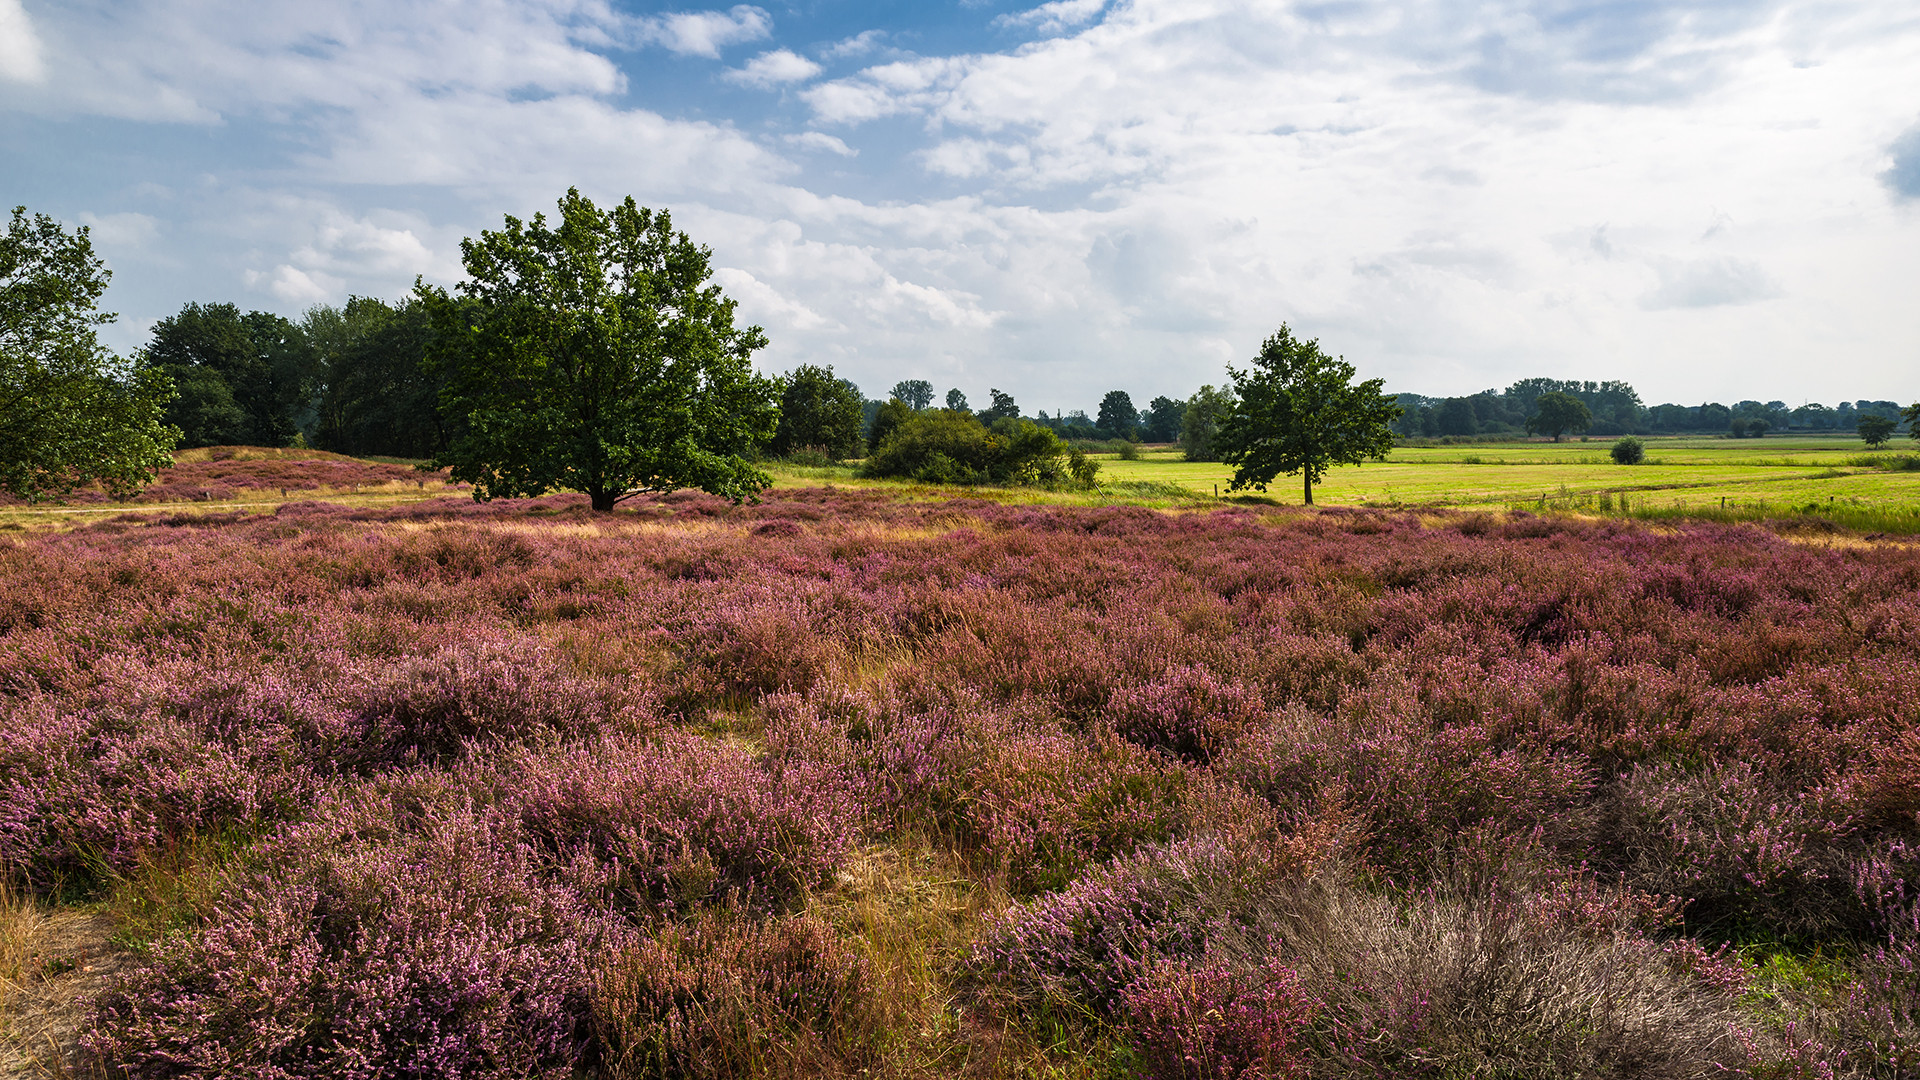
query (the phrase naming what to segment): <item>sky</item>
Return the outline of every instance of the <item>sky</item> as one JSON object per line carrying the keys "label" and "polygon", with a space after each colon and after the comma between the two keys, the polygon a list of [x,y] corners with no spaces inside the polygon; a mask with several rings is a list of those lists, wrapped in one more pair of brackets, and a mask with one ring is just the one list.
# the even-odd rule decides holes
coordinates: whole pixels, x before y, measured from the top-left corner
{"label": "sky", "polygon": [[1534,376],[1631,381],[1646,401],[1920,399],[1920,4],[1865,0],[1340,0],[1230,3],[1219,0],[933,0],[904,4],[827,0],[700,7],[592,0],[0,0],[0,201],[87,227],[113,272],[106,343],[125,353],[186,302],[228,302],[296,317],[312,306],[461,280],[460,239],[553,207],[571,185],[603,205],[631,195],[713,250],[715,278],[772,342],[755,360],[766,373],[827,364],[875,398],[906,377],[959,388],[977,403],[999,387],[1027,410],[1093,409],[1107,389],[1181,398],[1249,360],[1282,323],[1396,391],[1460,395]]}

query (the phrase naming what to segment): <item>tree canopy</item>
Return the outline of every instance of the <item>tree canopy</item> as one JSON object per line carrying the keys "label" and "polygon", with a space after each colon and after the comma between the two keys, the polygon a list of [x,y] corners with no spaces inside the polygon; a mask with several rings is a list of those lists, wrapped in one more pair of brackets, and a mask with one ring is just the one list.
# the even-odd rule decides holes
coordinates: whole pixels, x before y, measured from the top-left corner
{"label": "tree canopy", "polygon": [[831,367],[802,365],[786,377],[782,392],[778,425],[771,449],[777,455],[786,455],[805,448],[818,448],[837,460],[857,456],[860,450],[863,419],[863,399],[857,388],[845,380],[835,377]]}
{"label": "tree canopy", "polygon": [[1356,369],[1341,358],[1327,356],[1314,340],[1300,341],[1285,324],[1266,340],[1249,369],[1228,368],[1238,400],[1217,436],[1222,460],[1236,467],[1229,491],[1251,487],[1262,492],[1278,474],[1303,474],[1305,504],[1313,504],[1312,489],[1331,465],[1384,456],[1395,444],[1391,424],[1402,408],[1383,392],[1381,378],[1352,384]]}
{"label": "tree canopy", "polygon": [[1892,419],[1877,414],[1860,417],[1855,429],[1867,446],[1877,448],[1884,445],[1893,435],[1898,424]]}
{"label": "tree canopy", "polygon": [[1125,390],[1111,390],[1104,395],[1096,415],[1096,428],[1107,437],[1128,439],[1132,438],[1140,421],[1138,410],[1133,404],[1130,396]]}
{"label": "tree canopy", "polygon": [[177,385],[180,394],[168,409],[167,420],[182,429],[184,446],[232,445],[285,446],[296,433],[295,415],[305,406],[314,355],[305,335],[284,317],[260,311],[243,313],[232,303],[187,303],[179,313],[157,322],[143,360],[146,366],[164,371]]}
{"label": "tree canopy", "polygon": [[932,404],[934,397],[934,387],[929,381],[920,379],[898,381],[890,392],[892,398],[902,401],[915,411],[926,409]]}
{"label": "tree canopy", "polygon": [[1178,437],[1186,461],[1209,462],[1220,460],[1219,431],[1232,412],[1236,403],[1231,391],[1204,384],[1189,400],[1184,409]]}
{"label": "tree canopy", "polygon": [[162,415],[175,390],[163,372],[134,370],[99,344],[95,328],[115,318],[97,308],[111,274],[94,254],[86,227],[68,234],[56,220],[16,207],[0,241],[0,490],[30,501],[66,494],[97,479],[116,495],[128,495],[150,483],[159,469],[168,465],[180,432],[164,423]]}
{"label": "tree canopy", "polygon": [[415,285],[437,335],[432,365],[446,381],[441,408],[456,429],[434,462],[474,486],[475,499],[538,495],[554,488],[584,492],[599,511],[639,493],[694,487],[737,501],[758,495],[772,480],[748,459],[775,432],[777,384],[752,372],[750,357],[767,342],[759,326],[735,327],[735,303],[711,283],[711,251],[673,229],[668,212],[639,207],[631,197],[605,212],[572,188],[560,201],[557,227],[539,213],[528,223],[507,215],[504,228],[461,243],[468,279],[457,286],[458,299],[435,286]]}
{"label": "tree canopy", "polygon": [[1570,394],[1558,391],[1549,391],[1538,395],[1534,403],[1534,412],[1527,422],[1527,432],[1534,434],[1549,434],[1558,442],[1569,431],[1584,431],[1592,425],[1594,415],[1584,402]]}
{"label": "tree canopy", "polygon": [[1020,415],[1020,411],[1012,395],[995,388],[990,388],[989,393],[991,404],[988,408],[978,411],[977,416],[983,424],[990,425],[1001,419],[1017,419]]}

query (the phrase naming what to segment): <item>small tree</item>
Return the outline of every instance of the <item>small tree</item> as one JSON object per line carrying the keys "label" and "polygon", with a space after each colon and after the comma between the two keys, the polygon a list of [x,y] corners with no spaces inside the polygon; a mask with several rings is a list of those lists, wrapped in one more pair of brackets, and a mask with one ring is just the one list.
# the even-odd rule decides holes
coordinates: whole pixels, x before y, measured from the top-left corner
{"label": "small tree", "polygon": [[945,395],[946,409],[961,412],[970,412],[967,399],[964,393],[957,388],[952,388]]}
{"label": "small tree", "polygon": [[1621,465],[1639,465],[1644,459],[1645,449],[1641,440],[1633,436],[1625,436],[1616,440],[1611,447],[1610,454],[1613,461]]}
{"label": "small tree", "polygon": [[1113,438],[1131,439],[1139,425],[1139,414],[1128,393],[1122,390],[1112,390],[1105,394],[1099,407],[1096,419],[1096,427],[1101,433]]}
{"label": "small tree", "polygon": [[914,411],[919,411],[927,408],[933,403],[934,391],[932,384],[926,380],[915,379],[898,382],[891,390],[891,397],[905,403]]}
{"label": "small tree", "polygon": [[1896,421],[1877,413],[1861,416],[1856,425],[1857,432],[1868,447],[1877,449],[1883,446],[1893,435],[1897,427]]}
{"label": "small tree", "polygon": [[1526,422],[1526,430],[1531,434],[1549,434],[1557,442],[1562,440],[1566,433],[1584,431],[1592,425],[1593,417],[1590,409],[1584,402],[1569,394],[1557,391],[1539,394],[1535,401],[1535,411]]}
{"label": "small tree", "polygon": [[804,448],[818,448],[837,458],[853,457],[860,451],[864,401],[857,388],[834,375],[831,367],[801,365],[786,378],[781,396],[780,417],[771,449],[777,455],[785,455]]}
{"label": "small tree", "polygon": [[1915,440],[1920,440],[1920,402],[1916,402],[1902,411],[1902,419],[1908,426],[1908,438]]}
{"label": "small tree", "polygon": [[474,486],[474,497],[535,496],[555,488],[585,492],[599,512],[642,492],[694,487],[738,501],[757,494],[772,481],[747,458],[775,432],[775,384],[751,371],[750,356],[767,343],[759,327],[734,326],[735,303],[709,282],[711,252],[672,228],[669,214],[639,207],[631,197],[605,213],[574,189],[559,201],[560,221],[552,228],[539,213],[527,224],[509,215],[504,229],[461,243],[469,280],[459,284],[460,301],[435,286],[415,285],[438,333],[434,364],[448,380],[440,402],[457,429],[434,463]]}
{"label": "small tree", "polygon": [[163,372],[133,370],[98,344],[95,328],[115,317],[96,309],[111,274],[94,254],[86,227],[69,234],[52,218],[17,207],[0,239],[0,491],[31,501],[64,495],[96,479],[117,496],[139,491],[168,463],[180,432],[161,421],[175,390]]}
{"label": "small tree", "polygon": [[1186,461],[1209,462],[1221,460],[1218,438],[1220,428],[1231,414],[1236,403],[1230,391],[1203,385],[1188,402],[1183,412],[1179,441]]}
{"label": "small tree", "polygon": [[1314,340],[1300,341],[1285,324],[1267,340],[1249,370],[1229,369],[1239,401],[1219,433],[1222,460],[1236,467],[1230,491],[1251,487],[1262,492],[1277,474],[1304,474],[1304,503],[1312,505],[1312,487],[1333,464],[1358,462],[1369,457],[1384,457],[1395,445],[1390,423],[1402,413],[1399,403],[1382,393],[1383,381],[1377,378],[1351,385],[1356,369],[1341,358],[1327,357]]}

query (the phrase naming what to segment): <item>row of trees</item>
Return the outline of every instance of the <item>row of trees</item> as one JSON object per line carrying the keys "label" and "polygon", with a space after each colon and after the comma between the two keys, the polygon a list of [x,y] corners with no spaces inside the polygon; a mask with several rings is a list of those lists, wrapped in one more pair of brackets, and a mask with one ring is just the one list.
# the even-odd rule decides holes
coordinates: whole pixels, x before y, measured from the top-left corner
{"label": "row of trees", "polygon": [[[968,482],[1090,482],[1091,466],[1061,436],[1179,440],[1190,458],[1235,464],[1234,487],[1261,487],[1279,473],[1305,472],[1306,496],[1328,464],[1383,454],[1411,416],[1470,428],[1501,423],[1562,437],[1567,431],[1629,425],[1649,414],[1629,385],[1526,380],[1500,392],[1432,402],[1385,398],[1378,379],[1352,386],[1353,368],[1281,328],[1247,371],[1229,367],[1230,386],[1204,386],[1186,401],[1157,397],[1141,412],[1124,390],[1107,392],[1096,414],[1024,419],[1012,396],[995,387],[978,413],[958,388],[935,410],[931,383],[905,379],[881,403],[826,368],[806,366],[775,380],[754,373],[750,357],[767,343],[761,328],[734,326],[735,304],[710,282],[712,253],[630,198],[606,211],[570,190],[553,226],[540,214],[462,242],[467,278],[452,292],[422,284],[396,305],[364,298],[310,310],[300,322],[227,304],[191,304],[159,324],[136,362],[114,359],[94,338],[107,274],[86,236],[16,209],[0,252],[0,486],[32,498],[99,477],[118,490],[149,479],[174,445],[308,443],[349,453],[429,457],[484,498],[576,489],[602,511],[633,494],[692,486],[739,500],[768,486],[759,455],[815,451],[840,459],[866,453],[871,473]],[[1863,434],[1899,423],[1897,410],[1855,420]]]}
{"label": "row of trees", "polygon": [[1520,380],[1503,390],[1489,389],[1473,395],[1438,398],[1415,394],[1397,395],[1404,412],[1394,426],[1397,434],[1407,437],[1463,436],[1528,433],[1542,395],[1558,394],[1581,402],[1590,416],[1584,430],[1596,435],[1713,433],[1755,438],[1769,431],[1855,431],[1863,418],[1879,416],[1901,425],[1904,411],[1896,402],[1861,400],[1829,406],[1815,403],[1792,408],[1779,401],[1742,400],[1730,406],[1713,402],[1690,406],[1668,403],[1645,407],[1632,385],[1618,380],[1601,382],[1536,378]]}

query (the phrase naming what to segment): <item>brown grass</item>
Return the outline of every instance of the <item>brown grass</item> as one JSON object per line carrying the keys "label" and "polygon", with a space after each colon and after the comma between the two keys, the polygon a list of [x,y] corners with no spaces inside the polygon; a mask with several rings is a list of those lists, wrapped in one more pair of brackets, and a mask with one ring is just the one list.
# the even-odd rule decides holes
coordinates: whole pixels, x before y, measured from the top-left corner
{"label": "brown grass", "polygon": [[46,910],[0,879],[0,1078],[80,1077],[99,1075],[97,1067],[86,1061],[78,1046],[92,994],[124,964],[125,954],[110,943],[111,919],[72,908]]}

